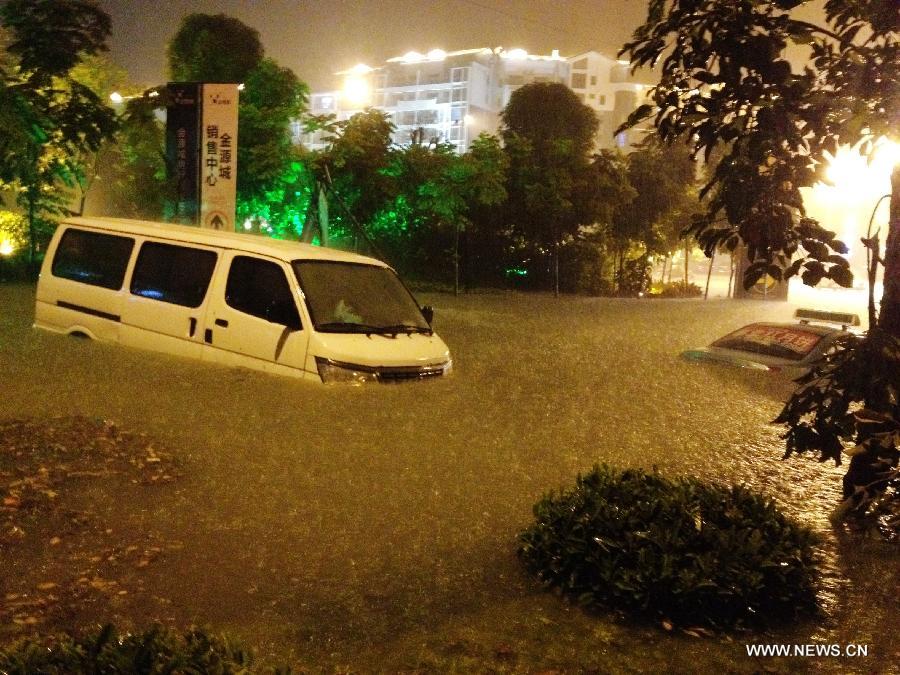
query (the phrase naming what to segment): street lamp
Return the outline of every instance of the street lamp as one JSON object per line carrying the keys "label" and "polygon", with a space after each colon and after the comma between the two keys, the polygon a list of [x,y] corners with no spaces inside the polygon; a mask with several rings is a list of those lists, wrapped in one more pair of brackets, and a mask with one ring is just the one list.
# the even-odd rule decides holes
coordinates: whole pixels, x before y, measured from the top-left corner
{"label": "street lamp", "polygon": [[352,75],[347,77],[344,83],[343,92],[345,99],[353,106],[362,106],[368,102],[370,97],[370,88],[367,80],[360,76],[356,75]]}

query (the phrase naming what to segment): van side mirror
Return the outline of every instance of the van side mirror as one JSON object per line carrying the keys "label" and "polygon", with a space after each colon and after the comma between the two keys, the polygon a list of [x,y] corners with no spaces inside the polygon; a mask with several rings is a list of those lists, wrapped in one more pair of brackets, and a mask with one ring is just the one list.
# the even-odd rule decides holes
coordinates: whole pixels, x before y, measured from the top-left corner
{"label": "van side mirror", "polygon": [[422,307],[421,308],[421,313],[430,327],[433,323],[434,315],[434,310],[432,306],[427,305]]}

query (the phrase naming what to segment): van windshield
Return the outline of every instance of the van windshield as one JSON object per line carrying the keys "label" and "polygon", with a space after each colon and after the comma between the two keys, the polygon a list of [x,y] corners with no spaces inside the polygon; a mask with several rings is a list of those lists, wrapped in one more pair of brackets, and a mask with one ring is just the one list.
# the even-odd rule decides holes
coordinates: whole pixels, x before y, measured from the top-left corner
{"label": "van windshield", "polygon": [[331,261],[298,260],[291,263],[304,294],[307,307],[316,330],[320,332],[345,333],[432,333],[430,328],[411,294],[391,269],[373,265]]}

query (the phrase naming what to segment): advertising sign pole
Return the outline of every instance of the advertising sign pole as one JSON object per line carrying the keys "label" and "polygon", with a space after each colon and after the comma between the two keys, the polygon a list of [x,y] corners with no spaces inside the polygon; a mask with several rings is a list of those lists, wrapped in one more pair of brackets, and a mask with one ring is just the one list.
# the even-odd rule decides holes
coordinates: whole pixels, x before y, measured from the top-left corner
{"label": "advertising sign pole", "polygon": [[202,119],[200,126],[200,206],[199,223],[201,227],[233,232],[235,228],[236,200],[238,113],[238,84],[225,84],[205,83],[201,85]]}
{"label": "advertising sign pole", "polygon": [[199,160],[199,151],[200,85],[195,83],[168,83],[169,100],[166,112],[166,151],[175,190],[175,200],[171,207],[170,216],[174,223],[197,225],[199,198],[198,192],[200,171]]}

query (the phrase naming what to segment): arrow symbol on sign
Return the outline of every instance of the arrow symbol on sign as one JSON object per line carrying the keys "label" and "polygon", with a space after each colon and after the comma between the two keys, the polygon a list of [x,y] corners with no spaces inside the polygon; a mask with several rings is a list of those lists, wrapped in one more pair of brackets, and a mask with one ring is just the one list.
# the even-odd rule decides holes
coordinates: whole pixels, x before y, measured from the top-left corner
{"label": "arrow symbol on sign", "polygon": [[215,229],[219,230],[223,228],[224,224],[224,220],[217,214],[211,219],[211,226]]}

